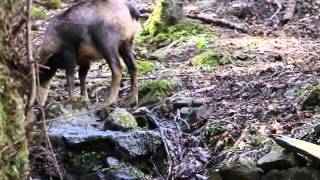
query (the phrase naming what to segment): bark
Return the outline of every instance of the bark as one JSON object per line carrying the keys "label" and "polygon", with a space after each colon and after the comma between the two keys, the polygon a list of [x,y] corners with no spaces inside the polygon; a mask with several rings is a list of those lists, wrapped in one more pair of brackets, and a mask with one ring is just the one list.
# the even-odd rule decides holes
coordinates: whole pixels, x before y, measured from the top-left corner
{"label": "bark", "polygon": [[[12,35],[19,33],[19,29],[26,26],[21,25],[21,20],[24,15],[22,13],[23,6],[25,7],[27,1],[15,0],[1,0],[0,3],[0,180],[16,180],[25,179],[27,175],[28,163],[28,153],[27,142],[25,134],[25,128],[24,105],[23,96],[20,90],[21,86],[19,76],[17,76],[18,72],[19,62],[23,58],[24,54],[19,47],[25,45],[23,39],[17,40],[17,36]],[[18,22],[17,25],[13,23]]]}

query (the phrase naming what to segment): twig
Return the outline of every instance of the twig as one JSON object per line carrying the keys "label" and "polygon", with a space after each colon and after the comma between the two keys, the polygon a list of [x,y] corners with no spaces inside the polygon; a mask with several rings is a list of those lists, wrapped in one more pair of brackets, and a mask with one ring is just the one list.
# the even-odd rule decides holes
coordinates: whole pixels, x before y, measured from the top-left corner
{"label": "twig", "polygon": [[175,157],[171,155],[168,144],[166,137],[164,135],[163,130],[161,126],[158,122],[160,119],[159,119],[155,116],[149,112],[147,111],[145,112],[147,116],[151,119],[156,126],[160,128],[159,129],[162,141],[163,141],[165,149],[167,155],[169,168],[168,169],[168,177],[166,178],[167,180],[172,179],[174,179],[170,176],[172,176],[173,162],[171,157]]}
{"label": "twig", "polygon": [[282,4],[277,0],[275,0],[276,3],[278,8],[274,14],[268,19],[268,22],[272,20],[280,11],[282,8]]}
{"label": "twig", "polygon": [[27,58],[31,73],[31,85],[29,91],[28,97],[28,101],[26,107],[26,118],[27,124],[26,131],[27,139],[30,140],[31,140],[32,136],[33,118],[33,116],[32,107],[35,101],[36,97],[36,80],[35,69],[33,63],[32,49],[31,36],[31,25],[32,21],[31,18],[32,0],[28,0],[28,5],[27,24],[27,31],[26,36],[27,42],[26,47],[27,45]]}
{"label": "twig", "polygon": [[[60,180],[63,180],[63,175],[61,171],[56,157],[54,153],[53,149],[48,132],[46,121],[45,113],[44,108],[41,104],[41,115],[42,121],[44,132],[45,139],[46,143],[49,148],[50,151],[52,155],[53,163],[56,169],[59,176]],[[38,92],[40,92],[40,84],[39,71],[37,71],[36,74],[36,80],[37,85],[36,87],[38,88]],[[41,94],[37,94],[39,100],[41,98],[40,95]]]}

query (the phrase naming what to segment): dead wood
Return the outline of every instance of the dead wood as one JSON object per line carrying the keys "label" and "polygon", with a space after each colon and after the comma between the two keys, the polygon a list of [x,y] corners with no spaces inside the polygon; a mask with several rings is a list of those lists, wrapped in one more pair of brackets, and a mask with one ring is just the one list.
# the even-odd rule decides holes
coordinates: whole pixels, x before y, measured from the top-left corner
{"label": "dead wood", "polygon": [[249,29],[246,25],[234,23],[224,19],[221,19],[215,18],[211,16],[206,14],[201,14],[195,14],[191,15],[191,14],[186,15],[187,18],[198,20],[202,21],[202,22],[216,25],[233,29],[239,30],[239,31],[247,33],[249,30]]}
{"label": "dead wood", "polygon": [[283,24],[285,24],[292,20],[293,17],[295,13],[296,4],[297,4],[296,0],[288,0],[287,5],[283,19]]}

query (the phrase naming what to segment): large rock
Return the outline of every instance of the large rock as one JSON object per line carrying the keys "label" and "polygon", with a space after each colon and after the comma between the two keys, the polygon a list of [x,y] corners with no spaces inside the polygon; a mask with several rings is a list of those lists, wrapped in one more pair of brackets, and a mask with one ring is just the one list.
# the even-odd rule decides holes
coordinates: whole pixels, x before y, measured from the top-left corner
{"label": "large rock", "polygon": [[110,113],[108,117],[105,121],[105,129],[114,130],[121,130],[123,131],[136,130],[139,128],[136,120],[134,116],[127,111],[126,109],[121,108],[117,108],[112,112]]}
{"label": "large rock", "polygon": [[270,171],[272,169],[279,169],[277,170],[287,169],[295,166],[299,166],[301,162],[301,158],[296,154],[292,152],[288,152],[282,149],[283,150],[276,150],[272,151],[258,160],[257,165],[266,172]]}
{"label": "large rock", "polygon": [[315,144],[311,143],[305,141],[287,137],[288,136],[278,135],[274,135],[273,138],[279,146],[280,146],[286,149],[286,150],[301,154],[302,154],[306,156],[315,161],[320,162],[320,146]]}
{"label": "large rock", "polygon": [[235,165],[237,166],[228,167],[224,167],[220,169],[220,175],[222,176],[223,180],[260,180],[261,176],[262,176],[262,172],[260,169],[256,168],[252,168],[247,166],[241,165]]}
{"label": "large rock", "polygon": [[318,170],[306,167],[300,168],[296,167],[288,169],[279,171],[280,170],[271,170],[270,172],[263,176],[261,180],[320,180],[320,171]]}
{"label": "large rock", "polygon": [[103,124],[96,121],[97,117],[92,114],[88,114],[72,118],[74,119],[70,121],[60,120],[56,121],[50,125],[49,131],[49,135],[54,145],[63,146],[70,150],[84,150],[103,151],[112,155],[120,155],[124,159],[136,158],[148,155],[153,155],[157,156],[159,154],[155,154],[160,147],[162,143],[161,137],[158,131],[154,130],[143,131],[127,132],[103,130]]}

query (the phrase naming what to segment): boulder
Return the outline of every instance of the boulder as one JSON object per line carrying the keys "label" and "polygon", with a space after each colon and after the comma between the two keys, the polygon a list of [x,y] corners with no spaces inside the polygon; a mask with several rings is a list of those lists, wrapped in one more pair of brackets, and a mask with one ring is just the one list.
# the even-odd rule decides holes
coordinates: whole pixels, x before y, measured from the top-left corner
{"label": "boulder", "polygon": [[258,160],[257,163],[258,166],[266,172],[270,171],[272,169],[279,169],[277,170],[287,169],[295,166],[299,166],[301,162],[301,158],[296,154],[292,152],[288,152],[283,149],[281,150],[276,150],[272,151]]}

